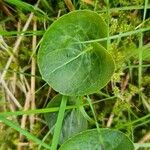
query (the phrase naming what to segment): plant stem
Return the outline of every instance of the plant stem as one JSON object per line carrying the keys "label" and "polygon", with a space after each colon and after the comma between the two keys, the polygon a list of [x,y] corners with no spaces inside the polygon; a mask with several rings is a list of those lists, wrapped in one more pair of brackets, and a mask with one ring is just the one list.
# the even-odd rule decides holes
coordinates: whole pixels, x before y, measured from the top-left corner
{"label": "plant stem", "polygon": [[87,99],[89,103],[90,107],[92,111],[95,122],[96,127],[98,132],[100,136],[99,135],[99,140],[102,147],[102,150],[104,149],[103,144],[104,146],[103,141],[103,139],[101,135],[101,132],[99,127],[98,120],[97,120],[95,112],[90,98],[91,97],[87,96]]}
{"label": "plant stem", "polygon": [[54,137],[53,135],[51,150],[57,150],[57,147],[60,135],[62,125],[65,111],[68,97],[67,96],[63,96],[62,99],[59,111],[58,116],[55,127],[54,132]]}

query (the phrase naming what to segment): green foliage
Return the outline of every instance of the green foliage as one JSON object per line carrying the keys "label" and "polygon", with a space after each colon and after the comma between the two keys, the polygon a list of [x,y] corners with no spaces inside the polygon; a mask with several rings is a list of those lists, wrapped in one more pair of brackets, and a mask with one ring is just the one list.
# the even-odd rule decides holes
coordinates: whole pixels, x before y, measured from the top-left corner
{"label": "green foliage", "polygon": [[[149,150],[150,146],[149,139],[142,144],[137,142],[146,137],[150,128],[150,99],[149,101],[150,93],[150,69],[149,34],[150,27],[149,14],[150,4],[148,0],[112,0],[114,1],[105,0],[101,1],[97,0],[39,0],[37,8],[34,4],[38,1],[6,0],[0,0],[0,78],[4,71],[7,71],[4,80],[8,88],[15,98],[20,102],[23,107],[26,107],[26,101],[31,88],[30,83],[32,75],[31,73],[32,67],[32,60],[33,56],[32,47],[35,43],[37,49],[40,43],[41,38],[48,26],[50,26],[46,34],[51,33],[50,40],[48,34],[46,38],[49,42],[45,42],[48,47],[53,48],[66,47],[63,45],[68,44],[69,47],[78,49],[78,44],[83,50],[83,59],[79,58],[82,62],[86,62],[82,68],[82,72],[88,74],[85,68],[89,67],[89,58],[84,57],[97,51],[101,54],[105,54],[115,61],[115,73],[110,83],[103,88],[98,85],[96,90],[91,91],[90,100],[90,107],[93,103],[94,109],[89,107],[86,97],[82,96],[81,100],[77,97],[68,97],[68,102],[66,108],[62,97],[56,100],[58,90],[54,91],[48,84],[43,81],[39,72],[38,67],[35,67],[36,72],[35,79],[35,93],[34,91],[36,109],[32,110],[30,105],[28,111],[19,110],[11,100],[11,96],[8,94],[0,79],[0,108],[1,112],[0,117],[0,132],[1,136],[0,141],[0,149],[5,150],[16,150],[22,144],[21,148],[33,150],[50,149],[50,143],[55,150],[58,142],[61,145],[68,137],[70,138],[74,135],[76,131],[83,130],[89,120],[88,127],[91,128],[108,127],[123,131],[127,136],[131,138],[135,145],[135,149],[142,150]],[[69,1],[70,1],[75,9],[80,11],[85,9],[97,16],[94,22],[88,14],[83,20],[79,15],[73,18],[75,21],[78,17],[79,20],[73,22],[72,26],[68,28],[68,24],[70,20],[62,24],[61,20],[74,12],[69,13]],[[97,78],[98,68],[92,66],[92,70],[89,78],[92,80]],[[22,119],[22,115],[27,115],[26,126],[26,130],[21,129]],[[61,71],[59,80],[55,82],[62,86],[66,85],[61,80],[65,81]],[[31,122],[30,115],[34,115],[35,119],[33,129],[30,129]],[[102,18],[107,22],[107,26],[105,23],[101,26],[97,20],[102,20]],[[83,87],[89,88],[91,83],[84,85],[80,91],[86,90]],[[50,57],[47,61],[46,65],[53,61],[55,58]],[[5,66],[12,55],[12,61],[9,66]],[[74,68],[79,63],[71,63],[69,67]],[[25,135],[24,140],[20,141],[20,134]],[[100,54],[96,53],[91,59],[97,62],[94,58]],[[66,56],[72,56],[72,48]],[[54,48],[55,54],[62,57],[62,53],[57,53]],[[52,33],[52,28],[55,28],[55,37]],[[97,39],[104,42],[98,42],[90,41]],[[75,39],[76,41],[70,40],[67,35],[71,35],[71,39]],[[16,52],[12,52],[17,45],[18,47]],[[45,108],[49,100],[50,97],[49,107]],[[37,39],[37,43],[33,39],[33,35]],[[93,48],[87,52],[85,48]],[[56,127],[56,132],[53,131],[54,124]],[[53,27],[58,23],[59,28]],[[45,112],[46,120],[42,117]],[[102,30],[105,35],[100,36]],[[94,132],[101,136],[101,132]],[[106,42],[107,38],[108,35],[110,39]],[[50,25],[55,19],[57,21]],[[37,25],[37,29],[32,30]],[[26,23],[26,29],[23,28]],[[86,33],[89,30],[90,35]],[[106,69],[111,66],[107,65]],[[34,56],[37,57],[35,51]],[[106,44],[107,42],[107,52],[106,49]],[[75,26],[80,23],[78,27]],[[59,104],[63,102],[62,106]],[[97,63],[98,65],[102,60]],[[73,101],[70,103],[71,98]],[[49,128],[45,125],[48,124]],[[79,85],[82,85],[80,81]]]}
{"label": "green foliage", "polygon": [[44,80],[57,91],[62,94],[67,95],[73,95],[77,96],[81,95],[90,94],[96,92],[107,84],[111,77],[114,71],[114,63],[112,58],[110,54],[105,50],[106,46],[106,42],[96,43],[91,43],[85,44],[84,41],[92,40],[104,37],[107,35],[105,22],[102,19],[97,13],[90,11],[74,11],[62,17],[51,25],[43,37],[42,41],[38,55],[38,63],[40,71]]}
{"label": "green foliage", "polygon": [[143,5],[144,1],[142,0],[131,0],[133,1],[127,0],[112,0],[114,1],[110,1],[110,4],[115,7],[119,6],[117,5],[122,6],[126,6],[139,5]]}
{"label": "green foliage", "polygon": [[1,137],[0,135],[0,149],[3,150],[7,150],[5,149],[9,150],[10,148],[10,150],[15,149],[15,148],[18,143],[18,133],[15,132],[12,128],[4,126],[4,124],[3,126],[1,122],[0,125],[0,129],[1,127],[0,133]]}
{"label": "green foliage", "polygon": [[18,0],[3,0],[6,2],[10,4],[15,5],[18,9],[22,9],[22,11],[26,11],[33,12],[38,15],[43,17],[45,14],[44,12],[35,6],[32,5],[22,1]]}
{"label": "green foliage", "polygon": [[[87,41],[107,37],[107,27],[105,23],[99,15],[94,12],[90,11],[74,11],[60,18],[51,25],[43,37],[42,41],[38,55],[38,63],[43,79],[51,86],[57,91],[62,94],[72,96],[78,96],[87,94],[91,94],[98,91],[100,88],[104,87],[110,79],[114,71],[114,62],[111,56],[106,49],[106,41],[98,43],[97,42],[87,43]],[[87,121],[83,117],[80,111],[73,109],[71,112],[69,111],[64,112],[65,107],[64,98],[65,96],[58,95],[49,103],[47,107],[54,107],[59,106],[60,102],[61,102],[59,113],[46,114],[45,117],[51,132],[53,135],[53,129],[54,125],[56,126],[54,130],[54,134],[52,142],[52,149],[56,149],[58,141],[61,144],[70,137],[71,137],[75,134],[84,130],[87,128]],[[102,143],[105,148],[110,149],[114,149],[117,147],[122,149],[124,146],[118,141],[112,141],[111,136],[121,140],[125,145],[128,144],[128,150],[133,149],[133,144],[125,139],[127,138],[121,134],[114,135],[113,131],[109,131],[109,134],[105,131],[101,133],[99,131],[99,127],[94,110],[92,106],[91,100],[88,98],[90,106],[91,107],[97,129],[97,131],[92,131],[92,134],[86,135],[86,131],[84,136],[81,132],[79,138],[77,135],[77,141],[73,139],[73,143],[76,142],[74,146],[71,142],[70,146],[64,144],[60,149],[64,148],[65,149],[93,149],[93,144],[96,148],[101,147],[97,142],[96,144],[91,142],[97,140],[101,137],[101,141],[106,140]],[[77,98],[73,97],[68,98],[70,104],[72,101],[76,101]],[[107,141],[105,136],[109,135],[110,135],[109,142]],[[90,141],[88,145],[83,142],[88,142],[86,140]],[[83,143],[80,146],[80,139]],[[89,135],[92,139],[88,140]],[[64,120],[61,118],[64,117]],[[56,117],[58,118],[56,121]],[[96,132],[100,134],[94,133]]]}
{"label": "green foliage", "polygon": [[[130,150],[134,150],[134,147],[132,143],[128,138],[128,137],[121,132],[113,130],[107,129],[101,129],[99,134],[99,132],[95,129],[91,129],[93,130],[88,130],[77,135],[73,137],[64,143],[59,149],[60,150],[95,150]],[[99,139],[100,133],[101,135],[103,139],[103,143],[100,143]]]}
{"label": "green foliage", "polygon": [[30,133],[26,130],[21,128],[17,123],[13,123],[11,120],[4,118],[6,117],[0,116],[0,120],[2,121],[7,125],[16,130],[24,135],[29,139],[30,139],[35,142],[42,145],[44,147],[48,149],[50,149],[50,146],[48,144],[44,143],[42,143],[42,141],[35,136]]}
{"label": "green foliage", "polygon": [[[76,109],[68,110],[65,111],[64,119],[62,127],[61,132],[59,139],[59,143],[61,144],[66,140],[76,134],[87,129],[87,121],[83,116],[79,109],[77,107]],[[55,126],[58,115],[58,112],[54,112],[56,113],[47,113],[43,116],[45,116],[45,119],[48,125],[49,129],[53,135],[54,126]],[[62,99],[62,95],[57,95],[48,103],[47,108],[58,107],[59,107]],[[69,97],[67,104],[68,106],[74,104],[76,100],[76,98],[74,97]]]}

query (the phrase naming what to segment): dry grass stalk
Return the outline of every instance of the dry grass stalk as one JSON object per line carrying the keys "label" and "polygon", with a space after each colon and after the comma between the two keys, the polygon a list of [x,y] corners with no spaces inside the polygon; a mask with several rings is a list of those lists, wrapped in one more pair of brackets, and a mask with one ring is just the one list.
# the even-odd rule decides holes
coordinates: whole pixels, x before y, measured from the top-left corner
{"label": "dry grass stalk", "polygon": [[[36,66],[36,61],[34,56],[33,55],[31,62],[31,109],[35,109],[36,108],[35,103],[35,80]],[[37,40],[37,36],[35,35],[33,35],[32,42],[32,50],[34,54],[35,48],[36,50]],[[30,115],[30,130],[32,130],[34,125],[35,119],[34,120],[34,115]],[[33,31],[36,31],[37,29],[37,24],[36,17],[33,22]]]}

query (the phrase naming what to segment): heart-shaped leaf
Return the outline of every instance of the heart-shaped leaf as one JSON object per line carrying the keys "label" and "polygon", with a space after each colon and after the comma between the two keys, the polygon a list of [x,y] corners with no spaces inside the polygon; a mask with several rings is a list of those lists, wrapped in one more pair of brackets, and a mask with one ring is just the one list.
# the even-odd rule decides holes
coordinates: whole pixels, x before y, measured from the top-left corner
{"label": "heart-shaped leaf", "polygon": [[[71,110],[67,110],[65,111],[65,115],[63,123],[59,140],[60,145],[61,144],[66,140],[76,134],[87,129],[88,126],[87,121],[83,116],[79,109],[73,109]],[[56,113],[47,113],[43,116],[45,116],[45,119],[48,124],[49,130],[50,128],[52,135],[54,131],[54,126],[56,122],[58,114],[58,112],[54,112]],[[60,94],[56,96],[48,103],[47,108],[58,107],[59,107],[62,99],[62,94],[61,96]],[[67,105],[71,105],[75,102],[74,97],[69,97],[67,103]]]}
{"label": "heart-shaped leaf", "polygon": [[63,95],[76,96],[90,94],[96,92],[107,84],[111,77],[114,71],[114,62],[110,54],[105,49],[106,45],[106,41],[98,43],[84,43],[87,41],[96,39],[106,37],[107,35],[106,25],[102,18],[96,13],[88,10],[82,11],[74,11],[70,13],[61,17],[51,25],[45,34],[42,40],[39,51],[38,56],[38,63],[41,74],[44,80],[57,91]]}
{"label": "heart-shaped leaf", "polygon": [[[88,130],[80,133],[66,141],[59,149],[60,150],[134,150],[134,148],[133,144],[127,136],[123,133],[119,131],[108,129],[100,129],[100,133],[96,130],[98,129],[91,129],[93,130]],[[103,145],[100,141],[100,136],[101,136],[103,143]]]}

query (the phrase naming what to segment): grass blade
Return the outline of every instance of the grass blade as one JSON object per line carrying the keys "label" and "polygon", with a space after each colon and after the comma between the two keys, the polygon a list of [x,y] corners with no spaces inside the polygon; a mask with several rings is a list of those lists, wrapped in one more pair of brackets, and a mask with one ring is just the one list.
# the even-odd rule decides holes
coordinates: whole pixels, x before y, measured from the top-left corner
{"label": "grass blade", "polygon": [[52,142],[51,150],[57,150],[57,147],[59,139],[60,134],[63,121],[65,111],[66,107],[67,99],[68,97],[67,96],[63,96],[62,99],[61,106],[60,104],[60,109],[58,115],[58,116],[55,127],[54,132],[54,134]]}
{"label": "grass blade", "polygon": [[131,31],[122,33],[115,35],[109,36],[109,38],[105,37],[105,38],[98,39],[85,41],[79,43],[90,43],[97,42],[106,41],[108,38],[110,40],[120,38],[129,36],[140,33],[145,32],[150,30],[150,27],[146,27],[148,28],[143,28]]}
{"label": "grass blade", "polygon": [[17,125],[10,120],[5,118],[5,117],[0,116],[0,120],[7,125],[16,130],[25,136],[29,139],[33,141],[38,144],[40,144],[44,147],[48,149],[50,149],[50,146],[45,143],[33,135],[31,134],[27,131],[21,128],[19,128],[21,127]]}
{"label": "grass blade", "polygon": [[40,16],[44,16],[42,15],[46,16],[46,14],[41,10],[35,6],[32,5],[22,1],[18,0],[6,0],[4,1],[10,4],[15,5],[17,7],[22,9],[26,11],[33,12],[38,15]]}

